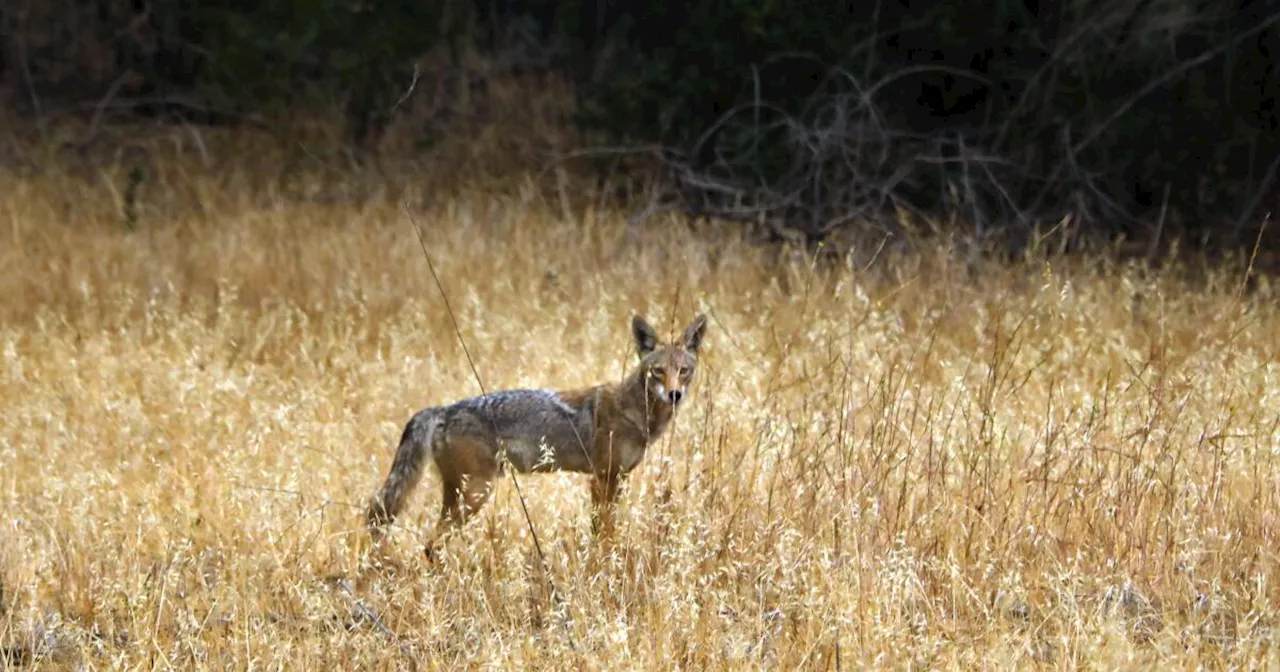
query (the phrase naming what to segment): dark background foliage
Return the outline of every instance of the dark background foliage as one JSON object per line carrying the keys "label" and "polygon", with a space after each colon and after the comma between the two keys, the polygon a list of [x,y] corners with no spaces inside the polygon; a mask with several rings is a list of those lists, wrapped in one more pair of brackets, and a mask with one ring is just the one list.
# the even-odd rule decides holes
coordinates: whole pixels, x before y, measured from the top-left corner
{"label": "dark background foliage", "polygon": [[[904,210],[953,225],[964,236],[1025,244],[1035,228],[1068,219],[1081,236],[1143,238],[1166,228],[1203,247],[1251,245],[1266,214],[1280,204],[1280,71],[1280,0],[1089,0],[985,2],[880,0],[852,3],[794,0],[441,0],[430,2],[330,0],[206,3],[185,0],[9,0],[1,10],[0,79],[5,106],[34,120],[62,114],[129,115],[188,123],[231,124],[325,106],[341,110],[352,145],[372,150],[418,67],[459,68],[462,52],[502,55],[518,70],[564,76],[577,94],[577,124],[620,146],[644,147],[663,178],[666,208],[767,224],[813,241],[850,228],[873,233],[895,225]],[[422,55],[449,54],[422,67]]]}

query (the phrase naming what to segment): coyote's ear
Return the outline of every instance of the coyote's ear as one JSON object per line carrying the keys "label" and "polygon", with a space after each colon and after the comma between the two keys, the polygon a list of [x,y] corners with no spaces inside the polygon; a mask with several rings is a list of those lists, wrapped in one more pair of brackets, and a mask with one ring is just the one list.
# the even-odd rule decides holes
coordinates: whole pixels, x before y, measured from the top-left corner
{"label": "coyote's ear", "polygon": [[644,357],[656,349],[658,341],[657,334],[653,328],[643,317],[636,315],[632,321],[632,331],[639,358]]}
{"label": "coyote's ear", "polygon": [[685,332],[683,338],[685,349],[695,353],[697,352],[700,346],[707,327],[707,319],[704,314],[700,314],[690,323]]}

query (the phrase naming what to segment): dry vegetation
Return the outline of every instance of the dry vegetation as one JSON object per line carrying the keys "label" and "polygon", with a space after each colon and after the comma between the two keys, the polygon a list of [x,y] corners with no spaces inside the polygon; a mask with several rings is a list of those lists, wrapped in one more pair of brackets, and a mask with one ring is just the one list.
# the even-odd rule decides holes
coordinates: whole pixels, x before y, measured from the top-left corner
{"label": "dry vegetation", "polygon": [[[961,265],[944,247],[912,255],[883,253],[869,270],[760,249],[714,227],[695,233],[671,219],[622,249],[624,213],[544,201],[531,189],[451,191],[415,209],[485,386],[579,386],[621,375],[633,360],[626,320],[638,310],[675,329],[699,309],[713,316],[694,396],[624,492],[618,546],[606,556],[589,534],[586,483],[576,476],[526,476],[518,482],[546,561],[544,572],[510,478],[503,481],[492,504],[429,565],[418,550],[438,504],[438,482],[427,480],[392,536],[394,568],[370,562],[361,508],[386,472],[401,426],[417,408],[475,394],[478,389],[405,215],[393,198],[306,203],[279,186],[274,149],[233,137],[210,158],[160,152],[137,227],[122,223],[121,169],[4,173],[0,218],[0,650],[7,662],[41,667],[398,668],[416,666],[575,669],[957,667],[1276,666],[1278,468],[1280,314],[1267,281],[1241,296],[1239,271],[1216,271],[1187,282],[1176,268],[1155,270],[1103,260]],[[227,162],[217,152],[253,156],[254,164]]]}

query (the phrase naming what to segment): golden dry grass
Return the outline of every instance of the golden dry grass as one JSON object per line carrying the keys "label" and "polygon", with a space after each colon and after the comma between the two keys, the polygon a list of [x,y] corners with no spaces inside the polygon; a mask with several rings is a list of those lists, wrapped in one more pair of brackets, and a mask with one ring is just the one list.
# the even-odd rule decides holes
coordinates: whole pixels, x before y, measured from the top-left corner
{"label": "golden dry grass", "polygon": [[438,482],[427,479],[391,538],[396,569],[370,563],[361,507],[386,473],[401,426],[415,410],[479,391],[403,211],[389,200],[313,203],[284,198],[271,180],[272,152],[260,149],[256,165],[207,168],[193,158],[158,158],[145,216],[133,232],[121,224],[117,172],[4,174],[0,256],[0,649],[9,660],[39,667],[422,668],[656,669],[1276,666],[1279,316],[1269,284],[1241,298],[1236,274],[1216,272],[1202,282],[1104,259],[963,267],[945,251],[881,256],[868,271],[755,248],[723,231],[692,232],[669,220],[611,259],[624,228],[623,213],[550,206],[527,190],[439,194],[417,214],[486,387],[583,385],[621,376],[632,360],[626,320],[637,310],[674,329],[700,309],[713,317],[693,398],[632,478],[623,497],[618,548],[605,556],[588,533],[586,482],[563,474],[519,479],[548,569],[544,575],[510,478],[502,482],[492,503],[428,565],[418,549],[438,507]]}

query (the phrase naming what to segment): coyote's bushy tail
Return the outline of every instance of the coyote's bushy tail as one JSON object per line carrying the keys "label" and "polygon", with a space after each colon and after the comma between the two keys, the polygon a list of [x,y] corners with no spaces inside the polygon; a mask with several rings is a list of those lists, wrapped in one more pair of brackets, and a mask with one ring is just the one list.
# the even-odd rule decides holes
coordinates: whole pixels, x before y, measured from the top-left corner
{"label": "coyote's bushy tail", "polygon": [[405,427],[390,471],[382,487],[371,500],[367,515],[367,522],[371,532],[375,537],[379,537],[384,526],[391,523],[402,508],[407,497],[421,480],[425,459],[431,454],[439,421],[437,414],[429,410],[417,414]]}

